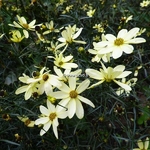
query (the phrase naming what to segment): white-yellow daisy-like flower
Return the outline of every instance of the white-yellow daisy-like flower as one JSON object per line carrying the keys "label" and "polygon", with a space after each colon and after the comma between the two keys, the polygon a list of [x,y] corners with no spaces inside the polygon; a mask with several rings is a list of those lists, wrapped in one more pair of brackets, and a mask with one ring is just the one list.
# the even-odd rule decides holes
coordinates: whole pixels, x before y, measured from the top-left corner
{"label": "white-yellow daisy-like flower", "polygon": [[52,40],[50,43],[50,46],[46,47],[47,50],[52,52],[57,53],[55,52],[59,50],[55,48],[58,46],[58,41],[54,43]]}
{"label": "white-yellow daisy-like flower", "polygon": [[15,94],[20,94],[25,92],[25,96],[24,94],[25,100],[28,100],[32,95],[35,96],[33,94],[37,93],[35,94],[37,95],[41,95],[42,94],[38,89],[38,84],[40,84],[36,82],[34,83],[28,83],[28,81],[26,80],[30,79],[30,77],[24,74],[23,75],[22,77],[19,77],[19,80],[22,82],[28,84],[23,86],[22,86],[15,91]]}
{"label": "white-yellow daisy-like flower", "polygon": [[[133,78],[127,81],[126,82],[126,78],[122,78],[121,82],[130,86],[131,87],[135,86],[136,82],[137,82],[137,78]],[[124,91],[126,95],[129,96],[131,90],[126,90],[120,87],[119,87],[116,92],[116,93],[118,96],[124,93]]]}
{"label": "white-yellow daisy-like flower", "polygon": [[21,42],[24,38],[24,36],[22,36],[19,30],[13,30],[9,33],[13,35],[12,36],[10,39],[11,41],[16,42]]}
{"label": "white-yellow daisy-like flower", "polygon": [[55,54],[55,57],[52,56],[48,56],[48,58],[53,58],[55,59],[54,64],[58,67],[65,69],[77,68],[79,66],[76,64],[71,62],[71,61],[73,58],[73,56],[69,55],[70,56],[65,56],[65,58],[61,52],[59,55]]}
{"label": "white-yellow daisy-like flower", "polygon": [[106,46],[101,44],[100,46],[98,43],[94,42],[93,43],[94,48],[93,49],[89,49],[88,52],[94,55],[95,55],[92,59],[91,61],[94,62],[100,62],[101,60],[101,59],[105,62],[110,62],[111,53],[101,54],[100,53],[101,50],[104,50],[102,49]]}
{"label": "white-yellow daisy-like flower", "polygon": [[29,119],[29,117],[25,116],[20,117],[22,116],[17,116],[17,117],[20,121],[24,122],[24,124],[28,127],[34,127],[34,121]]}
{"label": "white-yellow daisy-like flower", "polygon": [[17,17],[17,18],[19,22],[14,21],[13,24],[9,24],[9,26],[12,26],[18,28],[22,28],[23,30],[23,32],[26,38],[30,37],[29,36],[28,30],[35,31],[35,28],[36,24],[35,26],[36,20],[34,20],[29,23],[28,24],[25,18],[25,17],[22,16],[21,18],[18,14]]}
{"label": "white-yellow daisy-like flower", "polygon": [[131,20],[133,19],[133,15],[128,16],[130,17],[121,17],[121,21],[125,22],[126,23],[127,23]]}
{"label": "white-yellow daisy-like flower", "polygon": [[51,126],[52,124],[54,134],[58,140],[58,133],[57,128],[59,124],[58,120],[59,118],[61,119],[65,119],[67,116],[67,111],[62,107],[58,105],[55,108],[55,104],[54,106],[48,99],[47,101],[47,108],[42,105],[40,105],[40,111],[42,114],[40,118],[36,120],[35,121],[35,125],[43,125],[43,129],[41,129],[40,134],[41,136],[45,134],[49,129]]}
{"label": "white-yellow daisy-like flower", "polygon": [[119,65],[114,68],[110,67],[106,68],[103,63],[102,66],[103,69],[100,69],[100,71],[98,71],[94,69],[86,69],[86,71],[85,71],[87,75],[88,75],[92,78],[100,81],[98,82],[97,83],[90,86],[90,88],[94,87],[101,84],[101,83],[106,82],[112,82],[112,81],[114,82],[124,89],[128,91],[132,90],[130,89],[132,88],[128,85],[117,80],[117,79],[121,79],[126,77],[133,72],[129,71],[123,71],[125,70],[125,66],[123,65]]}
{"label": "white-yellow daisy-like flower", "polygon": [[74,70],[76,71],[71,71],[71,69],[67,69],[63,72],[58,68],[55,66],[54,65],[54,70],[57,75],[59,78],[59,80],[65,82],[65,83],[68,82],[68,77],[70,76],[79,77],[82,72],[82,70],[80,69]]}
{"label": "white-yellow daisy-like flower", "polygon": [[93,17],[94,13],[95,13],[96,9],[92,9],[94,10],[90,9],[87,13],[88,18],[89,17]]}
{"label": "white-yellow daisy-like flower", "polygon": [[132,150],[148,150],[149,144],[149,138],[147,137],[145,141],[145,142],[140,141],[142,140],[138,140],[137,144],[139,148],[135,148]]}
{"label": "white-yellow daisy-like flower", "polygon": [[50,95],[49,94],[51,91],[52,93],[53,87],[57,87],[61,86],[61,82],[59,81],[59,77],[55,75],[49,73],[49,71],[45,72],[43,71],[47,68],[43,67],[39,73],[39,75],[35,78],[36,77],[27,79],[27,83],[29,84],[34,83],[38,83],[38,90],[42,95],[45,91],[46,95]]}
{"label": "white-yellow daisy-like flower", "polygon": [[150,1],[148,0],[143,0],[140,4],[141,7],[147,7],[150,3]]}
{"label": "white-yellow daisy-like flower", "polygon": [[72,43],[75,42],[73,43],[86,44],[86,42],[82,41],[75,40],[81,33],[83,28],[81,28],[75,33],[72,27],[69,25],[69,26],[64,29],[66,30],[63,30],[61,34],[63,36],[59,38],[58,41],[63,42],[57,46],[57,49],[62,48],[60,47],[66,46],[65,48],[65,50],[67,46]]}
{"label": "white-yellow daisy-like flower", "polygon": [[81,102],[85,103],[93,107],[95,107],[93,103],[88,99],[81,96],[80,94],[87,89],[90,83],[91,82],[87,79],[85,80],[76,87],[76,77],[70,77],[72,76],[68,77],[68,82],[69,86],[64,83],[62,83],[62,86],[57,88],[61,91],[54,92],[50,94],[57,99],[63,99],[59,102],[59,106],[60,105],[67,108],[68,110],[68,117],[71,118],[76,114],[79,119],[82,119],[84,116],[84,110],[82,105]]}
{"label": "white-yellow daisy-like flower", "polygon": [[105,45],[107,46],[102,50],[101,49],[100,54],[104,54],[112,52],[112,56],[115,60],[116,59],[122,56],[123,52],[127,54],[131,54],[133,52],[134,48],[131,44],[137,44],[146,42],[147,41],[143,38],[137,37],[137,35],[140,29],[136,27],[134,28],[129,31],[126,30],[128,29],[124,29],[120,30],[116,38],[115,36],[111,34],[107,34],[105,35],[106,41],[103,41],[99,42],[99,46],[100,44]]}
{"label": "white-yellow daisy-like flower", "polygon": [[[97,42],[93,42],[93,46],[94,48],[93,49],[89,49],[88,52],[94,55],[95,55],[92,59],[91,61],[94,62],[100,62],[101,60],[101,59],[105,62],[110,62],[111,53],[101,54],[100,53],[101,49],[102,51],[104,47],[105,49],[106,44],[105,43],[103,44],[99,44],[99,42],[95,43]],[[104,41],[106,41],[106,39],[103,33],[101,36],[101,40]]]}
{"label": "white-yellow daisy-like flower", "polygon": [[50,23],[47,22],[45,23],[46,27],[48,30],[44,31],[43,34],[43,35],[48,34],[52,32],[60,32],[58,31],[60,30],[56,29],[55,30],[54,23],[53,21],[48,22]]}

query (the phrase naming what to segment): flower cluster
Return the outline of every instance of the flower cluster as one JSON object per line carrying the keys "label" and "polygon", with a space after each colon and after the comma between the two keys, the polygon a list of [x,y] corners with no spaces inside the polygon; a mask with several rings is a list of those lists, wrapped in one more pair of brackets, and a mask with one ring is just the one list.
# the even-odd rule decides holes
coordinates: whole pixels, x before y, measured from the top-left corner
{"label": "flower cluster", "polygon": [[[90,63],[93,64],[95,62],[99,63],[99,70],[91,66],[90,68],[83,68],[79,62],[73,54],[72,50],[70,51],[72,43],[78,44],[82,44],[86,45],[87,42],[83,40],[76,40],[81,34],[84,29],[83,27],[78,28],[77,25],[68,25],[60,28],[56,28],[53,21],[48,22],[35,25],[36,21],[35,19],[28,24],[25,17],[21,17],[17,15],[18,22],[14,21],[13,24],[8,24],[11,26],[22,30],[13,30],[9,32],[12,34],[11,41],[14,42],[21,42],[24,38],[28,39],[33,32],[37,39],[36,44],[42,43],[46,49],[51,54],[46,56],[47,61],[51,61],[51,66],[47,67],[47,66],[40,67],[40,71],[34,71],[30,77],[24,73],[19,79],[24,85],[18,88],[15,93],[18,94],[25,93],[24,97],[26,101],[32,98],[39,98],[45,94],[47,101],[47,108],[43,105],[39,106],[41,114],[37,120],[31,121],[27,116],[23,117],[17,117],[22,121],[29,127],[33,127],[35,123],[35,125],[42,126],[40,133],[41,137],[49,130],[52,124],[54,134],[58,139],[58,133],[57,128],[59,124],[58,119],[72,118],[76,115],[81,120],[84,116],[84,108],[82,104],[84,103],[91,106],[93,108],[95,108],[95,104],[90,100],[82,95],[82,93],[88,91],[90,92],[91,88],[96,88],[96,86],[101,86],[102,83],[105,84],[115,83],[116,85],[114,86],[116,96],[119,96],[124,93],[129,96],[133,86],[135,86],[137,80],[136,75],[128,80],[127,78],[132,74],[132,71],[127,71],[125,65],[121,64],[114,66],[110,65],[112,61],[120,58],[124,53],[129,54],[133,53],[134,49],[133,44],[138,44],[146,42],[145,38],[140,37],[140,28],[136,27],[130,30],[124,29],[120,30],[117,36],[110,34],[105,34],[103,24],[96,24],[92,27],[100,33],[102,33],[101,37],[101,41],[93,42],[93,49],[88,49],[89,55],[91,54],[94,55]],[[96,10],[91,8],[87,13],[89,17],[93,16]],[[81,74],[84,70],[88,78],[89,79],[80,80]],[[56,37],[52,39],[47,38],[53,33]],[[120,87],[115,87],[117,84]],[[82,47],[82,48],[84,52],[84,48]],[[97,81],[95,84],[95,79]]]}

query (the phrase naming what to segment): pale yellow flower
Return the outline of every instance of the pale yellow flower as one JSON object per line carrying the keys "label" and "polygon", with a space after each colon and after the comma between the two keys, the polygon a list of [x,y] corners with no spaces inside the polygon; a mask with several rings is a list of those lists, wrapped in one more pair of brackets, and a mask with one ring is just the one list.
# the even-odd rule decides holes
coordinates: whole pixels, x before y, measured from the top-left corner
{"label": "pale yellow flower", "polygon": [[24,94],[25,100],[27,100],[35,93],[37,93],[37,95],[41,95],[42,93],[38,90],[37,86],[38,88],[38,83],[37,82],[35,83],[30,83],[32,84],[28,83],[28,81],[26,80],[30,79],[30,77],[24,74],[23,75],[22,77],[19,77],[19,80],[22,82],[28,84],[23,86],[22,86],[15,91],[15,94],[20,94],[25,92],[25,96]]}
{"label": "pale yellow flower", "polygon": [[66,49],[69,44],[73,43],[86,44],[86,42],[82,41],[75,40],[81,33],[83,28],[81,28],[75,33],[73,29],[74,29],[74,25],[73,28],[69,25],[66,29],[65,27],[65,31],[64,29],[61,34],[63,36],[61,37],[57,40],[63,43],[61,44],[59,44],[56,48],[58,49],[64,46],[66,46],[64,50]]}
{"label": "pale yellow flower", "polygon": [[97,31],[101,33],[105,32],[103,26],[100,24],[96,24],[92,27],[95,29],[97,29]]}
{"label": "pale yellow flower", "polygon": [[148,0],[143,0],[140,4],[141,7],[147,7],[150,3],[150,1]]}
{"label": "pale yellow flower", "polygon": [[44,35],[36,31],[36,33],[38,37],[39,40],[44,43],[50,43],[50,41],[46,39]]}
{"label": "pale yellow flower", "polygon": [[53,89],[55,87],[61,86],[61,82],[59,80],[58,76],[48,73],[51,71],[47,71],[45,72],[43,71],[47,68],[43,67],[39,73],[39,74],[35,79],[35,77],[27,79],[27,83],[30,84],[38,83],[38,90],[42,95],[45,91],[46,95],[49,95],[50,91],[51,93]]}
{"label": "pale yellow flower", "polygon": [[121,21],[124,21],[126,23],[130,22],[129,21],[133,19],[133,15],[128,16],[130,17],[121,17]]}
{"label": "pale yellow flower", "polygon": [[52,40],[50,43],[50,46],[48,47],[46,47],[46,49],[55,53],[57,53],[58,49],[57,50],[58,42],[58,41],[54,43]]}
{"label": "pale yellow flower", "polygon": [[142,140],[138,140],[137,144],[139,148],[135,148],[132,150],[148,150],[149,144],[149,138],[147,137],[145,141],[145,142],[140,141]]}
{"label": "pale yellow flower", "polygon": [[29,36],[28,30],[35,31],[35,26],[38,26],[34,24],[36,23],[36,20],[34,20],[29,23],[28,24],[25,18],[25,17],[22,16],[21,18],[18,14],[17,17],[17,18],[19,22],[14,21],[13,24],[9,24],[9,26],[12,26],[18,28],[22,28],[23,30],[23,32],[26,38],[30,37]]}
{"label": "pale yellow flower", "polygon": [[42,114],[42,115],[39,119],[35,120],[35,125],[43,125],[43,129],[41,129],[40,134],[41,136],[45,134],[49,129],[51,126],[52,124],[53,130],[53,131],[57,139],[58,139],[58,133],[57,128],[59,124],[58,120],[59,118],[61,119],[65,119],[67,116],[67,111],[62,107],[58,105],[55,108],[55,104],[54,106],[48,99],[47,101],[47,108],[42,105],[40,105],[40,111]]}
{"label": "pale yellow flower", "polygon": [[52,56],[48,56],[48,58],[53,58],[55,59],[54,64],[58,67],[65,69],[77,68],[79,66],[76,64],[71,62],[71,61],[73,58],[73,56],[69,55],[70,56],[65,56],[65,58],[61,52],[59,55],[55,54],[55,57]]}
{"label": "pale yellow flower", "polygon": [[99,52],[101,53],[99,54],[104,54],[112,52],[112,56],[115,60],[116,59],[122,56],[123,52],[125,52],[127,54],[131,54],[133,52],[134,48],[131,44],[137,44],[146,42],[147,41],[143,38],[137,37],[137,33],[138,33],[140,29],[136,27],[134,28],[129,31],[128,31],[125,29],[120,30],[116,38],[115,36],[111,34],[107,34],[105,35],[106,41],[103,41],[99,42],[99,46],[100,44],[105,45],[105,48]]}
{"label": "pale yellow flower", "polygon": [[55,30],[54,23],[53,21],[48,22],[50,23],[47,22],[45,23],[46,27],[48,30],[44,31],[43,34],[43,35],[48,34],[52,32],[60,32],[58,31],[60,30],[56,29]]}
{"label": "pale yellow flower", "polygon": [[[101,59],[105,62],[110,62],[111,53],[101,54],[100,55],[101,51],[101,49],[102,51],[104,47],[105,49],[106,44],[105,46],[105,42],[104,44],[99,44],[99,41],[98,43],[94,42],[93,41],[93,46],[94,48],[93,49],[89,49],[88,52],[94,55],[95,55],[92,59],[91,61],[94,62],[100,62],[101,60]],[[106,41],[104,34],[102,34],[101,37],[102,41]]]}
{"label": "pale yellow flower", "polygon": [[94,13],[95,13],[96,9],[92,9],[94,10],[90,9],[87,13],[88,18],[89,17],[93,17]]}
{"label": "pale yellow flower", "polygon": [[68,5],[70,6],[67,6],[63,12],[62,13],[62,14],[66,14],[66,13],[70,12],[71,8],[72,10],[73,5]]}
{"label": "pale yellow flower", "polygon": [[24,122],[24,124],[28,127],[34,127],[34,121],[30,120],[29,117],[25,116],[20,117],[22,116],[17,116],[17,117],[20,121]]}
{"label": "pale yellow flower", "polygon": [[86,69],[86,71],[85,71],[87,75],[91,76],[89,77],[97,80],[98,80],[100,81],[90,86],[90,88],[94,87],[98,85],[99,85],[104,82],[108,82],[108,83],[113,81],[114,82],[120,86],[124,89],[128,91],[132,90],[130,89],[132,88],[128,85],[117,80],[120,79],[124,78],[126,77],[133,72],[129,71],[123,71],[125,70],[125,66],[123,65],[119,65],[114,68],[110,67],[106,68],[103,63],[102,66],[103,69],[100,69],[100,71],[98,71],[94,69]]}
{"label": "pale yellow flower", "polygon": [[24,38],[24,36],[22,36],[19,30],[13,30],[9,33],[13,35],[12,36],[10,39],[11,41],[16,42],[21,42]]}
{"label": "pale yellow flower", "polygon": [[76,114],[79,119],[82,119],[84,116],[84,110],[82,105],[81,102],[85,103],[93,107],[95,107],[93,103],[88,99],[81,96],[80,94],[84,91],[86,90],[90,83],[91,82],[87,79],[85,80],[76,87],[77,83],[75,82],[77,81],[76,77],[73,77],[69,76],[68,78],[68,82],[69,86],[64,83],[62,83],[62,86],[57,88],[61,91],[54,92],[50,94],[57,99],[61,99],[61,102],[60,100],[59,105],[67,108],[68,110],[68,117],[71,118]]}
{"label": "pale yellow flower", "polygon": [[68,77],[70,76],[79,77],[81,75],[82,71],[81,69],[78,69],[74,71],[71,71],[71,69],[67,69],[63,71],[65,72],[63,72],[58,68],[55,66],[54,65],[54,70],[57,75],[58,76],[60,81],[62,81],[66,83],[68,82]]}
{"label": "pale yellow flower", "polygon": [[[122,78],[121,82],[125,84],[130,86],[131,87],[135,86],[136,82],[137,82],[137,78],[131,78],[130,80],[126,81],[126,78]],[[124,93],[124,91],[126,95],[129,96],[131,90],[126,90],[120,87],[119,87],[116,92],[116,93],[118,96]]]}

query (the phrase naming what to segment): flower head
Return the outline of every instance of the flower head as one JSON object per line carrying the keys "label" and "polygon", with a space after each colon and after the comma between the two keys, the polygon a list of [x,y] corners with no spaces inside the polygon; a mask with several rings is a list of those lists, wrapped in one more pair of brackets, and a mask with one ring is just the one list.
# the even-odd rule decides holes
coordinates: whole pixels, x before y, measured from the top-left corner
{"label": "flower head", "polygon": [[73,56],[69,55],[71,56],[66,56],[65,58],[61,52],[59,55],[55,54],[55,57],[51,56],[48,56],[48,58],[54,58],[55,59],[54,64],[58,67],[65,69],[77,68],[79,66],[77,64],[70,62],[73,58]]}
{"label": "flower head", "polygon": [[140,4],[141,7],[147,7],[150,3],[150,1],[148,0],[143,0]]}
{"label": "flower head", "polygon": [[24,36],[22,36],[19,30],[14,30],[10,32],[12,35],[12,37],[10,39],[11,41],[16,42],[21,42],[24,38]]}
{"label": "flower head", "polygon": [[22,16],[21,18],[18,14],[17,17],[17,18],[19,22],[14,21],[13,24],[9,24],[9,26],[12,26],[18,28],[22,28],[23,30],[23,32],[26,38],[30,37],[29,36],[28,30],[34,31],[36,25],[35,24],[36,20],[34,20],[29,23],[28,24],[25,18],[25,17]]}
{"label": "flower head", "polygon": [[[62,37],[61,37],[57,40],[63,43],[61,45],[60,43],[57,47],[57,49],[58,49],[66,45],[66,47],[70,44],[74,42],[76,43],[85,44],[87,43],[83,41],[79,41],[75,40],[81,33],[83,28],[78,29],[80,30],[75,30],[77,29],[76,26],[71,27],[69,24],[69,26],[64,29],[66,30],[63,30],[61,34],[62,34]],[[77,31],[76,33],[74,32]]]}
{"label": "flower head", "polygon": [[49,129],[51,126],[52,124],[53,130],[53,131],[57,139],[58,139],[58,133],[57,128],[59,124],[58,119],[60,119],[58,118],[63,119],[67,117],[67,113],[65,109],[62,107],[58,105],[55,108],[55,104],[54,106],[48,99],[47,102],[47,108],[42,105],[40,105],[40,111],[42,114],[40,118],[36,120],[35,121],[35,125],[43,125],[43,129],[41,129],[40,134],[41,136],[45,134]]}
{"label": "flower head", "polygon": [[119,85],[120,86],[124,89],[130,91],[131,89],[131,87],[130,86],[119,81],[116,79],[121,79],[126,77],[127,76],[133,72],[129,71],[123,71],[125,70],[125,66],[123,65],[119,65],[114,68],[110,67],[106,68],[104,65],[103,63],[102,66],[103,69],[100,69],[100,71],[98,71],[94,69],[86,69],[86,71],[85,71],[87,75],[88,75],[92,78],[97,80],[101,80],[95,84],[94,84],[91,86],[89,87],[93,87],[98,85],[104,82],[112,82],[112,81]]}
{"label": "flower head", "polygon": [[24,124],[28,127],[34,127],[34,121],[30,120],[29,117],[25,116],[20,117],[22,116],[17,116],[17,117],[20,121],[24,122]]}
{"label": "flower head", "polygon": [[143,142],[140,140],[139,139],[137,144],[139,148],[135,148],[132,150],[148,150],[149,144],[149,138],[147,137],[145,142]]}
{"label": "flower head", "polygon": [[54,28],[54,22],[52,21],[48,22],[50,23],[46,22],[45,24],[47,29],[49,29],[44,32],[43,31],[43,35],[48,34],[52,32],[59,32],[59,30]]}
{"label": "flower head", "polygon": [[57,88],[61,91],[54,92],[50,94],[57,99],[62,99],[59,103],[59,105],[63,106],[68,108],[68,117],[71,118],[73,117],[75,113],[79,119],[83,118],[84,114],[84,110],[82,105],[81,102],[85,103],[93,107],[95,107],[93,103],[88,99],[81,96],[80,94],[84,91],[86,90],[90,83],[91,82],[87,79],[85,80],[76,87],[76,77],[68,77],[68,80],[69,86],[64,83],[62,83],[62,86]]}
{"label": "flower head", "polygon": [[25,92],[25,96],[24,94],[25,100],[28,100],[32,95],[33,97],[36,92],[36,95],[41,95],[41,94],[37,87],[39,83],[33,83],[29,84],[27,80],[31,78],[30,77],[24,74],[22,75],[24,76],[19,77],[19,80],[22,82],[28,84],[23,86],[22,86],[15,91],[15,94],[20,94]]}
{"label": "flower head", "polygon": [[[121,82],[125,84],[130,86],[131,87],[135,86],[136,82],[137,82],[137,78],[133,78],[127,81],[126,82],[126,78],[122,78],[122,81]],[[126,95],[129,96],[131,90],[126,90],[120,87],[119,87],[116,92],[117,95],[120,95],[125,92]]]}
{"label": "flower head", "polygon": [[38,85],[38,89],[42,95],[44,92],[45,92],[48,96],[51,91],[52,93],[53,87],[56,87],[61,86],[61,82],[59,80],[58,76],[54,75],[49,73],[49,71],[45,72],[43,71],[47,68],[43,67],[39,73],[39,75],[35,77],[27,79],[27,83],[39,83]]}
{"label": "flower head", "polygon": [[140,29],[136,27],[134,28],[129,31],[128,31],[125,29],[120,30],[116,38],[115,36],[111,34],[107,34],[105,35],[106,41],[102,41],[98,44],[102,44],[106,46],[105,47],[104,49],[100,51],[100,54],[104,54],[112,52],[112,56],[115,60],[116,59],[122,56],[123,52],[127,53],[125,54],[130,54],[132,53],[134,49],[132,45],[130,44],[137,44],[142,43],[147,41],[144,38],[136,37]]}
{"label": "flower head", "polygon": [[92,10],[91,8],[87,13],[88,18],[89,17],[93,17],[94,13],[95,13],[96,9]]}

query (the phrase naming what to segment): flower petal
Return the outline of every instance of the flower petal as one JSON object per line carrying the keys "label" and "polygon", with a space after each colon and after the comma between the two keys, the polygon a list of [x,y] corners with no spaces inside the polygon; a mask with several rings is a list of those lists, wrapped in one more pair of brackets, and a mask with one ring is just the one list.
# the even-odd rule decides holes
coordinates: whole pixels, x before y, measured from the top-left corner
{"label": "flower petal", "polygon": [[84,116],[84,110],[82,105],[80,101],[78,100],[76,100],[76,107],[77,105],[76,110],[76,114],[79,119],[82,119]]}
{"label": "flower petal", "polygon": [[118,76],[115,78],[123,78],[127,76],[133,72],[130,71],[125,71]]}
{"label": "flower petal", "polygon": [[121,45],[120,47],[116,46],[114,50],[112,52],[112,56],[115,60],[116,59],[122,56],[123,51]]}
{"label": "flower petal", "polygon": [[95,106],[90,100],[79,95],[78,94],[78,99],[83,102],[89,105],[94,108],[95,108]]}
{"label": "flower petal", "polygon": [[69,94],[61,91],[56,91],[58,92],[54,92],[50,93],[51,96],[57,99],[62,99],[70,97],[69,96]]}
{"label": "flower petal", "polygon": [[57,139],[58,139],[58,135],[57,126],[56,127],[53,123],[52,125],[54,134]]}
{"label": "flower petal", "polygon": [[75,99],[71,99],[69,103],[68,104],[68,117],[71,118],[73,117],[76,111],[76,100]]}
{"label": "flower petal", "polygon": [[42,117],[36,120],[35,121],[35,125],[44,124],[48,122],[49,122],[49,117]]}
{"label": "flower petal", "polygon": [[60,66],[65,69],[77,68],[79,66],[77,64],[73,63],[64,63],[64,64]]}
{"label": "flower petal", "polygon": [[136,38],[132,39],[126,42],[132,44],[137,44],[146,42],[147,41],[143,38]]}
{"label": "flower petal", "polygon": [[49,112],[48,117],[50,113],[51,112],[55,112],[56,111],[55,106],[56,105],[53,105],[48,99],[47,101],[47,105]]}
{"label": "flower petal", "polygon": [[98,71],[94,69],[86,69],[85,71],[87,75],[88,75],[92,78],[94,79],[101,80],[104,78],[102,74],[103,73],[101,73]]}
{"label": "flower petal", "polygon": [[40,112],[45,115],[48,116],[50,115],[50,110],[45,107],[41,105],[40,106]]}
{"label": "flower petal", "polygon": [[82,31],[83,28],[80,28],[77,33],[74,34],[72,38],[75,39],[79,36]]}
{"label": "flower petal", "polygon": [[144,147],[143,142],[140,140],[138,140],[138,144],[137,142],[139,148],[142,150]]}
{"label": "flower petal", "polygon": [[47,122],[49,123],[44,124],[43,129],[41,129],[40,135],[42,136],[44,134],[48,131],[51,126],[51,122]]}
{"label": "flower petal", "polygon": [[[70,90],[75,90],[76,86],[76,77],[70,77],[68,78]],[[68,92],[69,92],[69,91],[68,90]]]}
{"label": "flower petal", "polygon": [[70,100],[70,97],[66,98],[60,101],[59,104],[60,106],[65,107],[66,107],[66,106]]}
{"label": "flower petal", "polygon": [[24,86],[23,86],[19,88],[15,91],[15,94],[19,94],[25,92],[29,86],[30,85],[26,85]]}
{"label": "flower petal", "polygon": [[131,54],[132,53],[134,49],[132,45],[130,45],[126,44],[125,46],[125,43],[122,47],[122,51],[126,53],[127,54]]}
{"label": "flower petal", "polygon": [[116,39],[116,37],[114,35],[110,34],[106,34],[105,37],[108,41],[114,43],[114,42]]}
{"label": "flower petal", "polygon": [[117,37],[117,38],[121,38],[125,37],[127,33],[127,29],[123,29],[119,31]]}
{"label": "flower petal", "polygon": [[128,32],[124,38],[125,41],[131,40],[132,38],[137,36],[137,32],[138,33],[140,29],[136,27],[134,28],[133,28],[129,31]]}
{"label": "flower petal", "polygon": [[124,89],[128,91],[131,91],[132,90],[130,86],[121,82],[114,80],[113,81]]}
{"label": "flower petal", "polygon": [[77,88],[76,90],[78,94],[79,94],[86,90],[90,83],[90,80],[87,79],[85,80],[81,83],[80,84]]}
{"label": "flower petal", "polygon": [[147,136],[145,143],[145,147],[143,148],[148,149],[149,145],[149,138]]}
{"label": "flower petal", "polygon": [[30,37],[29,36],[29,34],[27,30],[23,30],[23,32],[26,38]]}
{"label": "flower petal", "polygon": [[62,86],[60,87],[57,88],[65,93],[69,93],[70,92],[70,88],[64,83],[62,81]]}

